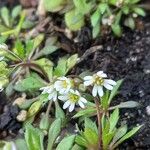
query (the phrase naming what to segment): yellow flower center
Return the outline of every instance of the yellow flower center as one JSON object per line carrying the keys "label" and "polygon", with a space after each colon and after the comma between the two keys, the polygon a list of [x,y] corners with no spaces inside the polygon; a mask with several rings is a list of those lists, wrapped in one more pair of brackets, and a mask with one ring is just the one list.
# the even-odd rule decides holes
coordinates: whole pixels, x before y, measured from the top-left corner
{"label": "yellow flower center", "polygon": [[62,81],[62,84],[63,88],[67,88],[67,84],[68,85],[66,81]]}
{"label": "yellow flower center", "polygon": [[97,85],[103,85],[104,81],[104,79],[103,78],[96,75],[94,78],[95,78],[94,83]]}
{"label": "yellow flower center", "polygon": [[74,103],[78,102],[79,98],[79,96],[75,94],[71,93],[69,95],[69,100]]}

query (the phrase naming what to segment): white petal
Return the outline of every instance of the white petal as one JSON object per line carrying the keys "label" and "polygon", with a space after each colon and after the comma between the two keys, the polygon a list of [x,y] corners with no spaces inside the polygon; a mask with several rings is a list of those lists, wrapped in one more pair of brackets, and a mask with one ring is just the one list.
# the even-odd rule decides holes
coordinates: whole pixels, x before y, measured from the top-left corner
{"label": "white petal", "polygon": [[82,97],[78,100],[81,101],[84,103],[87,103],[87,100],[84,98]]}
{"label": "white petal", "polygon": [[98,90],[97,84],[96,86],[95,84],[92,91],[92,95],[95,97],[96,97]]}
{"label": "white petal", "polygon": [[75,94],[79,96],[80,96],[80,95],[79,91],[75,90]]}
{"label": "white petal", "polygon": [[78,101],[78,103],[81,108],[85,108],[85,107],[82,101]]}
{"label": "white petal", "polygon": [[70,103],[70,101],[66,101],[63,106],[63,109],[67,109],[65,108],[69,107]]}
{"label": "white petal", "polygon": [[88,81],[84,81],[84,85],[87,86],[92,85],[93,84],[93,80],[86,80]]}
{"label": "white petal", "polygon": [[102,86],[99,86],[98,89],[98,93],[100,97],[102,97],[104,93],[103,90]]}
{"label": "white petal", "polygon": [[104,87],[109,90],[112,90],[113,88],[114,87],[107,83],[104,83]]}
{"label": "white petal", "polygon": [[84,80],[92,80],[93,77],[91,76],[86,76],[85,75]]}
{"label": "white petal", "polygon": [[57,91],[53,96],[53,101],[56,101],[57,99]]}
{"label": "white petal", "polygon": [[48,100],[52,100],[53,96],[53,92],[52,94],[49,94],[48,99]]}
{"label": "white petal", "polygon": [[75,104],[76,103],[72,103],[69,107],[69,112],[72,112],[74,110]]}
{"label": "white petal", "polygon": [[102,72],[104,71],[100,71],[96,73],[98,74],[97,75],[101,77],[106,78],[108,76],[104,73]]}
{"label": "white petal", "polygon": [[63,100],[61,101],[68,100],[68,96],[66,95],[64,96],[58,96],[58,99]]}
{"label": "white petal", "polygon": [[105,79],[105,81],[104,82],[109,84],[112,85],[116,85],[117,83],[113,80],[109,79]]}

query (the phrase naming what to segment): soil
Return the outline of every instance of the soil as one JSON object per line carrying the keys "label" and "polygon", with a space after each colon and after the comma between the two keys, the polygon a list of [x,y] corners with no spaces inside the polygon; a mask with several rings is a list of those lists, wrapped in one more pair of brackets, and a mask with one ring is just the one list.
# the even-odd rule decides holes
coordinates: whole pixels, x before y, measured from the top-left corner
{"label": "soil", "polygon": [[[85,27],[79,32],[77,36],[78,42],[76,43],[72,40],[68,39],[64,34],[57,32],[60,41],[63,43],[62,48],[64,52],[57,51],[53,56],[54,57],[59,54],[66,53],[73,53],[78,52],[79,56],[83,56],[89,48],[102,45],[103,49],[97,49],[95,52],[91,53],[86,57],[84,57],[83,61],[76,66],[71,73],[79,74],[86,70],[95,71],[102,70],[108,73],[109,77],[116,80],[124,79],[124,81],[119,94],[114,101],[112,105],[118,104],[121,102],[130,100],[139,102],[142,106],[138,108],[128,109],[122,109],[120,113],[121,117],[120,116],[121,122],[129,124],[129,129],[138,124],[143,124],[142,129],[132,138],[120,146],[120,150],[150,150],[150,113],[147,111],[150,106],[150,43],[150,16],[147,16],[143,21],[143,26],[141,23],[137,31],[132,31],[126,28],[122,37],[120,38],[116,38],[111,35],[109,35],[92,40],[91,34],[91,30],[89,27]],[[17,134],[17,131],[21,128],[21,124],[17,122],[15,118],[19,111],[17,107],[11,105],[9,101],[8,102],[3,94],[4,93],[0,93],[0,139],[3,139],[11,135]],[[71,48],[74,51],[70,51]]]}

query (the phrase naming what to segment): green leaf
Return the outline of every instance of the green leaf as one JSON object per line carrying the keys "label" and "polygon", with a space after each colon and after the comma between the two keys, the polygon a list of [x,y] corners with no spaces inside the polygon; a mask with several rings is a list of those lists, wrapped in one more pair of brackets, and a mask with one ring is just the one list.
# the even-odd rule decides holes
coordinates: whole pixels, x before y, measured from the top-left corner
{"label": "green leaf", "polygon": [[90,116],[96,113],[96,108],[92,107],[87,107],[89,108],[83,109],[81,110],[74,115],[73,118],[77,118],[83,116]]}
{"label": "green leaf", "polygon": [[72,147],[72,149],[70,150],[83,150],[85,149],[80,146],[76,144]]}
{"label": "green leaf", "polygon": [[77,135],[75,141],[75,142],[81,146],[86,147],[88,147],[88,141],[87,143],[86,139],[79,135]]}
{"label": "green leaf", "polygon": [[127,130],[127,125],[125,125],[123,126],[118,129],[117,130],[114,136],[111,144],[109,145],[114,145],[114,143],[116,143],[120,138],[126,134]]}
{"label": "green leaf", "polygon": [[18,5],[14,7],[11,14],[12,18],[15,19],[16,17],[20,15],[22,9],[21,5]]}
{"label": "green leaf", "polygon": [[100,10],[98,9],[92,14],[91,19],[91,23],[94,28],[97,24],[99,24],[100,19],[101,17]]}
{"label": "green leaf", "polygon": [[53,62],[46,58],[41,58],[41,59],[34,61],[33,62],[39,66],[40,66],[43,71],[45,71],[46,74],[49,80],[53,79],[52,78],[53,72]]}
{"label": "green leaf", "polygon": [[88,128],[93,129],[97,134],[98,132],[98,131],[96,123],[94,122],[90,119],[86,117],[85,119],[85,123],[84,124],[85,128]]}
{"label": "green leaf", "polygon": [[33,45],[33,50],[37,48],[42,42],[44,39],[44,34],[40,34],[35,38],[33,39],[34,47]]}
{"label": "green leaf", "polygon": [[112,30],[116,36],[120,37],[122,33],[121,26],[118,24],[114,24],[110,27],[112,27]]}
{"label": "green leaf", "polygon": [[114,150],[117,146],[118,148],[118,144],[119,145],[126,140],[135,134],[142,126],[143,125],[136,127],[135,127],[125,135],[113,146]]}
{"label": "green leaf", "polygon": [[12,142],[0,141],[0,150],[16,150],[16,148],[14,142]]}
{"label": "green leaf", "polygon": [[132,9],[134,10],[133,11],[137,14],[144,17],[145,15],[146,17],[146,13],[145,12],[142,8],[136,7]]}
{"label": "green leaf", "polygon": [[73,0],[76,10],[77,13],[80,13],[84,15],[85,14],[89,13],[89,12],[91,8],[91,3],[87,3],[86,0]]}
{"label": "green leaf", "polygon": [[25,52],[26,58],[28,57],[33,48],[34,43],[33,42],[32,40],[27,40],[25,46],[26,44],[25,48]]}
{"label": "green leaf", "polygon": [[24,79],[17,82],[14,86],[14,88],[16,91],[23,92],[35,91],[39,89],[44,86],[44,83],[43,83],[41,78],[36,74],[31,74],[31,76],[29,76]]}
{"label": "green leaf", "polygon": [[102,15],[103,14],[104,14],[108,7],[108,4],[106,3],[100,3],[98,7]]}
{"label": "green leaf", "polygon": [[9,19],[10,21],[9,11],[7,7],[2,7],[0,11],[1,12],[1,16],[3,20],[7,27],[9,27],[10,24]]}
{"label": "green leaf", "polygon": [[135,4],[141,1],[139,0],[134,0],[130,1],[131,4]]}
{"label": "green leaf", "polygon": [[114,132],[113,132],[103,135],[103,148],[104,150],[108,149],[109,144],[111,141],[114,135]]}
{"label": "green leaf", "polygon": [[122,108],[132,108],[139,107],[141,105],[137,102],[133,101],[129,101],[125,102],[122,102],[118,105],[111,107],[110,106],[111,109]]}
{"label": "green leaf", "polygon": [[31,124],[27,124],[29,125],[26,125],[25,130],[25,138],[28,149],[29,150],[44,150],[44,146],[43,148],[44,144],[43,146],[44,133],[37,128],[34,128]]}
{"label": "green leaf", "polygon": [[39,101],[34,102],[31,106],[28,111],[27,116],[29,118],[36,115],[40,110],[43,104],[43,101],[37,100]]}
{"label": "green leaf", "polygon": [[119,119],[119,109],[115,109],[111,115],[110,116],[109,120],[110,124],[110,128],[109,131],[110,133],[115,129]]}
{"label": "green leaf", "polygon": [[24,46],[20,40],[17,40],[15,43],[15,48],[13,49],[14,53],[16,53],[19,57],[24,58],[25,55]]}
{"label": "green leaf", "polygon": [[64,76],[66,74],[67,64],[67,58],[65,57],[61,58],[60,58],[58,62],[57,66],[54,70],[54,75],[59,76],[57,77],[61,76]]}
{"label": "green leaf", "polygon": [[48,143],[47,150],[52,150],[53,146],[53,145],[61,130],[61,119],[60,118],[56,119],[51,125],[48,133]]}
{"label": "green leaf", "polygon": [[71,136],[66,137],[60,142],[56,148],[56,150],[71,150],[74,142],[75,140],[75,135],[71,135]]}
{"label": "green leaf", "polygon": [[[98,143],[98,135],[95,130],[89,128],[85,128],[84,132],[83,133],[84,136],[89,145],[97,145]],[[92,140],[91,141],[91,139],[92,139]]]}
{"label": "green leaf", "polygon": [[118,80],[117,83],[113,88],[113,89],[110,94],[108,102],[110,104],[112,100],[118,93],[118,91],[123,81],[124,80]]}
{"label": "green leaf", "polygon": [[22,25],[22,29],[28,29],[32,28],[35,24],[36,23],[27,19],[25,19]]}
{"label": "green leaf", "polygon": [[15,141],[15,142],[17,150],[19,150],[21,148],[23,150],[27,150],[27,146],[25,140],[23,139],[18,139],[16,140]]}
{"label": "green leaf", "polygon": [[95,25],[92,30],[92,34],[93,38],[95,38],[99,35],[100,31],[100,23],[98,23],[97,25],[96,23],[96,27]]}
{"label": "green leaf", "polygon": [[42,1],[44,2],[44,7],[47,11],[54,12],[61,10],[66,3],[68,1],[64,0],[55,0],[57,1],[53,0],[46,0]]}
{"label": "green leaf", "polygon": [[65,22],[68,28],[73,31],[76,31],[82,28],[80,27],[83,27],[84,25],[84,16],[81,14],[80,13],[76,14],[75,11],[76,10],[72,10],[68,12],[65,14]]}
{"label": "green leaf", "polygon": [[133,30],[135,29],[135,22],[133,18],[131,17],[127,18],[126,18],[124,23],[125,25],[126,26]]}
{"label": "green leaf", "polygon": [[65,122],[65,118],[66,119],[64,111],[63,111],[58,102],[57,100],[55,103],[55,118],[59,118],[62,119],[62,123]]}
{"label": "green leaf", "polygon": [[128,6],[125,6],[122,8],[122,12],[126,15],[128,15],[130,12],[130,10]]}
{"label": "green leaf", "polygon": [[77,62],[78,58],[78,54],[75,54],[73,55],[67,59],[66,69],[66,73],[65,74],[69,72],[67,71],[69,71],[74,67]]}
{"label": "green leaf", "polygon": [[49,45],[45,46],[40,52],[41,55],[47,55],[51,54],[57,50],[59,48],[57,46]]}

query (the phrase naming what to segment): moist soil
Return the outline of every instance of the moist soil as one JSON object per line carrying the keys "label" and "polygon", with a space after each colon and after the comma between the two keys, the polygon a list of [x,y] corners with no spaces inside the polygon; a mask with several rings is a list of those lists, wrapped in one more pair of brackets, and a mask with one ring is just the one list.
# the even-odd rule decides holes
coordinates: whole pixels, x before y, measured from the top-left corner
{"label": "moist soil", "polygon": [[[117,96],[112,104],[113,105],[120,104],[118,103],[128,101],[130,100],[139,102],[141,106],[137,108],[127,109],[122,109],[120,113],[120,119],[122,123],[127,123],[130,129],[136,125],[143,125],[140,131],[132,138],[128,140],[123,144],[121,145],[120,150],[150,150],[150,16],[147,16],[138,27],[137,31],[132,31],[127,28],[126,27],[124,33],[121,38],[117,38],[111,35],[106,35],[95,40],[92,40],[91,34],[91,30],[89,27],[85,27],[79,32],[77,36],[78,42],[75,43],[74,40],[68,39],[64,34],[57,32],[59,39],[62,44],[62,50],[57,52],[53,54],[53,58],[59,57],[65,53],[78,53],[82,60],[70,73],[80,74],[82,72],[87,70],[95,72],[99,70],[103,70],[104,72],[108,73],[109,77],[116,80],[124,79],[123,85],[122,85],[118,96]],[[15,137],[22,125],[16,121],[16,117],[19,111],[19,110],[16,106],[12,106],[10,101],[8,101],[3,93],[0,93],[0,139],[11,137]],[[90,47],[101,46],[103,47],[101,49],[97,49],[92,52],[89,51]],[[57,26],[57,22],[55,21],[55,22]],[[69,51],[72,49],[74,51]]]}

